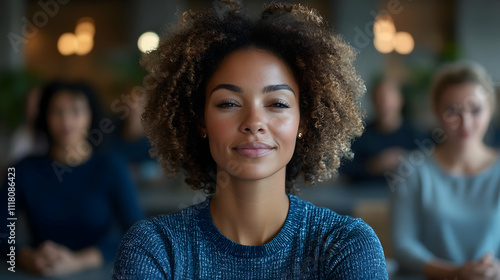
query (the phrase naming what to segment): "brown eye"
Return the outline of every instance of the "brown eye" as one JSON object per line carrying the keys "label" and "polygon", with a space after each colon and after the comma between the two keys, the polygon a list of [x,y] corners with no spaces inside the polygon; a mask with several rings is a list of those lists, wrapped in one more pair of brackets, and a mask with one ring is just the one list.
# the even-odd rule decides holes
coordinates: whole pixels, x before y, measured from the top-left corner
{"label": "brown eye", "polygon": [[227,100],[226,101],[222,101],[218,103],[217,103],[216,107],[224,109],[228,109],[230,108],[239,106],[239,104],[233,101]]}
{"label": "brown eye", "polygon": [[290,105],[287,103],[283,101],[275,101],[277,102],[273,102],[271,106],[277,108],[283,109],[288,108],[290,108]]}

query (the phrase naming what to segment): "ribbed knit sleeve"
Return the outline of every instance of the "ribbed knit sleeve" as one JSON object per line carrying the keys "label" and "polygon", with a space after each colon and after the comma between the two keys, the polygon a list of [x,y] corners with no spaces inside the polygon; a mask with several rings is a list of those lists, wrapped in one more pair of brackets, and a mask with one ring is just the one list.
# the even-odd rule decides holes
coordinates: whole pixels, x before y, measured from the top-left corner
{"label": "ribbed knit sleeve", "polygon": [[171,272],[168,253],[170,249],[166,240],[162,240],[162,235],[154,224],[149,220],[144,220],[137,223],[131,228],[123,239],[115,262],[113,274],[113,279],[173,279]]}
{"label": "ribbed knit sleeve", "polygon": [[330,251],[325,254],[328,258],[330,270],[326,275],[328,275],[327,279],[387,279],[387,269],[383,251],[379,240],[372,228],[370,227],[360,219],[356,219],[354,222],[345,227],[341,236],[340,241],[335,239],[333,235],[328,238],[329,245],[326,248]]}

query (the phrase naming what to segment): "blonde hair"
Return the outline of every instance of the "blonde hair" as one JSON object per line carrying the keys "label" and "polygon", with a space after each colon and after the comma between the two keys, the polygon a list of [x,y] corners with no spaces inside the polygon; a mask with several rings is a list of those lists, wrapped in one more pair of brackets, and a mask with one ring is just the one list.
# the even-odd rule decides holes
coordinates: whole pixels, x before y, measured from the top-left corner
{"label": "blonde hair", "polygon": [[445,90],[451,86],[462,84],[471,83],[480,85],[484,88],[493,110],[495,109],[496,99],[495,90],[492,81],[484,68],[480,65],[476,63],[462,61],[448,64],[439,69],[433,80],[431,88],[431,102],[433,110],[435,111],[442,95]]}

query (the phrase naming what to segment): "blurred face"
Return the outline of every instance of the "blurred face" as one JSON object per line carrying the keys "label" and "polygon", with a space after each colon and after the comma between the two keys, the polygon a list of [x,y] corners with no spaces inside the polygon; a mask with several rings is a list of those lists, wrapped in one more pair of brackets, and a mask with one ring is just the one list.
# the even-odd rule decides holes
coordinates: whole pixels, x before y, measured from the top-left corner
{"label": "blurred face", "polygon": [[378,86],[374,93],[373,101],[375,109],[378,115],[385,115],[392,116],[395,114],[400,114],[403,103],[403,101],[399,90],[395,84],[390,82],[384,82]]}
{"label": "blurred face", "polygon": [[87,133],[90,127],[91,119],[91,112],[87,100],[85,96],[62,91],[53,97],[49,105],[47,120],[49,131],[55,143],[59,145],[72,145],[76,144],[80,141],[84,140]]}
{"label": "blurred face", "polygon": [[488,127],[492,114],[492,108],[487,93],[481,85],[470,83],[453,85],[445,89],[438,102],[436,109],[440,122],[448,136],[450,141],[460,145],[476,144],[482,141]]}
{"label": "blurred face", "polygon": [[284,172],[287,164],[293,155],[300,121],[299,100],[299,89],[291,70],[283,61],[270,52],[253,48],[243,50],[237,50],[227,56],[208,82],[206,90],[206,100],[204,120],[204,131],[207,135],[212,156],[217,164],[219,171],[223,170],[241,179],[253,180],[266,178],[280,171]]}

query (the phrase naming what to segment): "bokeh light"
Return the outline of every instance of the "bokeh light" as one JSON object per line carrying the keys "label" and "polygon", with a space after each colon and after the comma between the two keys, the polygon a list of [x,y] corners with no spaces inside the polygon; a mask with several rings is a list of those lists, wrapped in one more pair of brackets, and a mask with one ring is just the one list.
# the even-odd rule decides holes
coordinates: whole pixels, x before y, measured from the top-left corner
{"label": "bokeh light", "polygon": [[138,47],[141,52],[145,53],[154,50],[158,47],[159,41],[159,37],[156,33],[152,32],[145,32],[139,37],[138,42]]}
{"label": "bokeh light", "polygon": [[394,40],[393,38],[379,37],[375,37],[373,41],[374,46],[377,51],[384,54],[392,52],[394,49]]}
{"label": "bokeh light", "polygon": [[395,36],[394,43],[394,47],[396,51],[397,52],[401,54],[408,54],[412,52],[414,48],[414,41],[412,35],[407,32],[397,32]]}
{"label": "bokeh light", "polygon": [[391,40],[394,36],[396,32],[396,28],[391,18],[387,16],[377,16],[376,20],[375,21],[373,29],[375,37],[379,37],[383,40],[388,41],[386,40]]}
{"label": "bokeh light", "polygon": [[65,33],[60,36],[60,37],[57,44],[58,51],[63,55],[67,56],[72,54],[76,51],[78,44],[77,38],[76,38],[75,34],[71,33]]}
{"label": "bokeh light", "polygon": [[88,17],[83,17],[85,18],[81,18],[77,21],[77,25],[75,29],[75,33],[77,36],[84,33],[89,35],[93,37],[95,34],[95,28],[94,21],[92,18]]}
{"label": "bokeh light", "polygon": [[373,43],[375,48],[378,52],[386,54],[390,53],[394,50],[400,54],[408,54],[412,52],[414,48],[414,42],[413,38],[410,33],[406,32],[396,32],[396,27],[391,17],[387,15],[380,15],[375,18],[375,22],[373,28],[374,36]]}
{"label": "bokeh light", "polygon": [[89,34],[85,33],[81,33],[76,36],[77,42],[77,47],[75,51],[76,55],[85,55],[89,53],[92,49],[94,44],[93,36]]}

